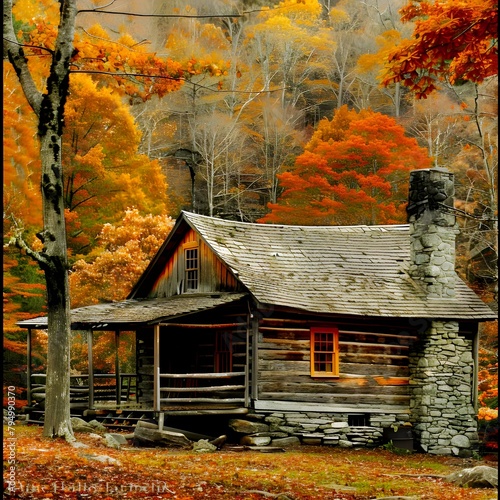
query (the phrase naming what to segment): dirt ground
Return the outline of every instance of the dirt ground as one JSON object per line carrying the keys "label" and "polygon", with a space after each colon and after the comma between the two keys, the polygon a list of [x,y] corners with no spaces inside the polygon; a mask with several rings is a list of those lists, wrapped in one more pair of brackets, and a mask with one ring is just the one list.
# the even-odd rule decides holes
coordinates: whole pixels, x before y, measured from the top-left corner
{"label": "dirt ground", "polygon": [[424,454],[401,454],[385,449],[357,450],[328,447],[299,446],[282,452],[237,451],[229,446],[213,452],[188,451],[172,448],[137,448],[130,442],[119,449],[107,448],[99,435],[77,434],[79,446],[75,447],[62,440],[43,439],[41,427],[20,425],[15,427],[13,434],[4,426],[4,498],[21,499],[97,499],[101,500],[124,499],[222,499],[243,500],[273,498],[281,500],[318,499],[353,500],[400,496],[423,500],[492,500],[497,498],[497,491],[490,489],[459,488],[445,481],[443,477],[454,471],[479,465],[497,466],[497,462],[484,458],[479,460],[429,456]]}

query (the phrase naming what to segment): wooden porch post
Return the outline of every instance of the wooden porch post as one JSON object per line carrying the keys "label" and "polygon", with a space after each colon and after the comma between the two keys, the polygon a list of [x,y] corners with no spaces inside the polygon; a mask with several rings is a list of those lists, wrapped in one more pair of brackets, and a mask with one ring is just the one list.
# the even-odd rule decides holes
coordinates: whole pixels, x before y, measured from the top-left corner
{"label": "wooden porch post", "polygon": [[472,403],[476,414],[478,410],[478,384],[479,362],[479,337],[478,328],[476,327],[474,332],[472,350],[473,361],[472,384]]}
{"label": "wooden porch post", "polygon": [[32,353],[32,335],[31,328],[28,328],[27,339],[27,367],[26,371],[27,377],[27,397],[28,405],[30,408],[32,404],[31,385],[31,375]]}
{"label": "wooden porch post", "polygon": [[118,329],[115,333],[115,368],[116,390],[116,402],[119,407],[121,403],[121,378],[120,371],[119,352],[120,332]]}
{"label": "wooden porch post", "polygon": [[93,365],[93,332],[90,328],[87,332],[88,354],[88,376],[89,398],[89,409],[94,409],[94,388]]}
{"label": "wooden porch post", "polygon": [[258,400],[258,349],[259,321],[257,315],[253,313],[252,322],[252,385],[252,397],[253,401]]}
{"label": "wooden porch post", "polygon": [[245,350],[246,348],[245,359],[246,359],[245,364],[245,386],[244,397],[245,401],[244,403],[247,408],[250,406],[250,395],[249,390],[250,384],[250,380],[249,376],[250,372],[250,348],[249,344],[251,336],[250,337],[251,320],[251,316],[249,313],[248,317],[246,329],[246,343]]}
{"label": "wooden porch post", "polygon": [[160,325],[156,324],[154,327],[154,396],[153,405],[154,411],[159,412],[160,410],[160,346]]}

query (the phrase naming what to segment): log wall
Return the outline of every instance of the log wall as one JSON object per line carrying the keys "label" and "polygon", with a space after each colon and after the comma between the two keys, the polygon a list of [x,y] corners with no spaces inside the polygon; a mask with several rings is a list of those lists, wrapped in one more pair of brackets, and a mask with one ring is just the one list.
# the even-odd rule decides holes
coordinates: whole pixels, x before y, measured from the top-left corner
{"label": "log wall", "polygon": [[[310,376],[310,328],[319,324],[326,326],[325,321],[292,319],[284,316],[280,319],[274,318],[265,318],[260,321],[258,333],[258,401],[295,402],[310,405],[316,404],[343,411],[347,409],[382,413],[397,410],[408,410],[410,401],[408,355],[416,336],[405,327],[394,325],[390,326],[365,324],[351,325],[339,322],[328,324],[339,329],[339,347],[340,377],[316,378]],[[291,403],[290,410],[295,408]]]}
{"label": "log wall", "polygon": [[136,350],[137,384],[137,390],[138,402],[143,403],[145,407],[153,407],[154,379],[154,356],[153,329],[147,330],[138,330],[136,333]]}

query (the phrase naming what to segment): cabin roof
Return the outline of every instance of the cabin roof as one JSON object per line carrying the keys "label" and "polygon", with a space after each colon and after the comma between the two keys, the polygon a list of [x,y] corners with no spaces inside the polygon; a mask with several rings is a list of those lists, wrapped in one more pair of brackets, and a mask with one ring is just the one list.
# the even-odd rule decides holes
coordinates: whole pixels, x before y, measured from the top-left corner
{"label": "cabin roof", "polygon": [[410,252],[409,225],[357,226],[299,226],[246,223],[226,220],[184,212],[181,217],[194,229],[248,290],[260,303],[294,308],[319,313],[372,316],[415,317],[468,319],[491,319],[495,317],[491,309],[457,276],[456,298],[428,298],[421,283],[409,276]]}
{"label": "cabin roof", "polygon": [[[131,325],[137,326],[157,323],[164,319],[171,320],[178,317],[215,308],[222,305],[237,301],[245,297],[245,293],[226,293],[196,294],[192,293],[166,298],[144,299],[132,299],[119,302],[101,304],[72,309],[71,314],[72,329],[82,328],[107,329],[120,326]],[[39,317],[18,322],[17,324],[25,328],[47,328],[47,317]]]}
{"label": "cabin roof", "polygon": [[[231,271],[256,301],[268,309],[277,306],[315,313],[348,316],[385,317],[409,317],[479,321],[496,319],[496,314],[457,276],[455,298],[428,298],[420,280],[412,279],[408,273],[410,262],[410,242],[409,225],[349,226],[299,226],[246,223],[182,212],[170,234],[126,300],[121,302],[82,307],[71,311],[72,328],[103,328],[109,326],[148,324],[214,308],[240,299],[246,294],[236,293],[187,294],[164,298],[147,298],[151,285],[162,270],[170,255],[190,228],[197,232],[215,254]],[[27,328],[47,328],[46,317],[17,322],[19,326]]]}

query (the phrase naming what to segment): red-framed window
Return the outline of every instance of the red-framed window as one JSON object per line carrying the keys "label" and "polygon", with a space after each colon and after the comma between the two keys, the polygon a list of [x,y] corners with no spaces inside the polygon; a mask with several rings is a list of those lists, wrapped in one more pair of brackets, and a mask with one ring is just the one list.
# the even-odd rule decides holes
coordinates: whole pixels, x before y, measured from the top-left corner
{"label": "red-framed window", "polygon": [[199,253],[198,246],[186,245],[184,246],[185,266],[184,291],[191,291],[198,290],[199,284]]}
{"label": "red-framed window", "polygon": [[316,377],[339,377],[339,361],[338,338],[338,329],[333,327],[313,327],[311,330],[311,376]]}

